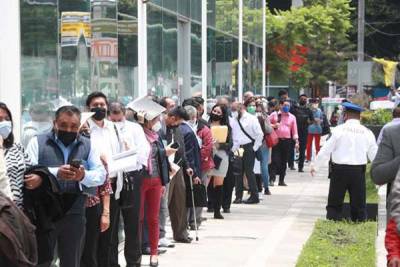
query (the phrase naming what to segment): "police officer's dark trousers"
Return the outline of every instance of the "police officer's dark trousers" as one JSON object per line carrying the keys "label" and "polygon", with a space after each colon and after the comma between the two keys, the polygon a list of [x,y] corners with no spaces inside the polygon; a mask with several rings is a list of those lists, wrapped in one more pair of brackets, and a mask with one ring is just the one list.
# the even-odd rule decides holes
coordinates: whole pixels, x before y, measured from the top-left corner
{"label": "police officer's dark trousers", "polygon": [[346,165],[332,164],[332,171],[330,177],[330,184],[327,209],[327,219],[334,220],[342,220],[342,207],[346,191],[348,190],[350,195],[351,217],[352,221],[364,221],[366,218],[366,206],[365,175],[366,165]]}

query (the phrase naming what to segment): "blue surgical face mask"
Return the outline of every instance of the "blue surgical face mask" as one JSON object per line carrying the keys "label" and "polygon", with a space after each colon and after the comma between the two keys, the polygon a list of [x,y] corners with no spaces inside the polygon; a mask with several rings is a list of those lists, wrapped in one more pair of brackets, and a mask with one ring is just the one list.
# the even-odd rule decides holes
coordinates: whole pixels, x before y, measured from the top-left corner
{"label": "blue surgical face mask", "polygon": [[0,122],[0,136],[4,139],[5,139],[9,136],[12,131],[12,125],[11,121],[5,121],[7,120]]}
{"label": "blue surgical face mask", "polygon": [[288,113],[290,109],[290,107],[288,106],[283,106],[282,110],[284,113]]}

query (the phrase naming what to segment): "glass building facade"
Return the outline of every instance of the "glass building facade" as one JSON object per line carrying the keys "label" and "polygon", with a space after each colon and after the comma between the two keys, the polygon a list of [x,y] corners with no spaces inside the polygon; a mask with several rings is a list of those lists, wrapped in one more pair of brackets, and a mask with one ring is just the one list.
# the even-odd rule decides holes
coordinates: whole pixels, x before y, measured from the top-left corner
{"label": "glass building facade", "polygon": [[[262,93],[263,7],[262,0],[152,0],[148,1],[138,0],[19,0],[20,54],[20,115],[22,133],[25,125],[32,120],[32,110],[36,106],[42,106],[46,110],[52,111],[64,103],[71,103],[83,108],[86,97],[92,91],[102,91],[112,100],[117,100],[125,104],[140,96],[146,95],[170,96],[179,101],[197,92],[202,92],[204,98],[215,98],[221,95],[239,96],[239,76],[242,75],[243,84],[242,91],[253,90],[257,95]],[[243,39],[239,38],[239,1],[243,2]],[[139,30],[142,24],[147,34],[146,47],[140,46]],[[146,66],[144,75],[140,75],[141,55],[145,55]],[[239,62],[239,42],[242,42],[242,62]],[[206,4],[206,14],[202,14],[203,4]],[[242,64],[242,73],[239,74],[239,64]],[[147,77],[145,84],[139,77]],[[146,88],[140,89],[144,83]]]}

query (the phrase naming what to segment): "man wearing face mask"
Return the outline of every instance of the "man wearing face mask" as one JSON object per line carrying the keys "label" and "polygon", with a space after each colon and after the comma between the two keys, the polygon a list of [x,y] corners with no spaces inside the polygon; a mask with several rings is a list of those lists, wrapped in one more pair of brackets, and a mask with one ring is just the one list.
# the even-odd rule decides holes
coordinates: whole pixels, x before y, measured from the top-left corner
{"label": "man wearing face mask", "polygon": [[[193,240],[189,236],[187,229],[188,224],[187,220],[186,195],[186,187],[184,179],[184,175],[190,175],[194,172],[189,166],[186,158],[185,145],[185,141],[179,126],[188,117],[183,107],[178,106],[171,109],[168,109],[171,98],[165,101],[161,101],[161,105],[165,105],[166,112],[162,117],[162,127],[159,133],[159,135],[165,144],[169,145],[174,143],[178,143],[179,147],[174,156],[173,162],[179,166],[180,170],[175,175],[169,184],[168,195],[168,199],[167,203],[173,232],[173,237],[176,242],[183,243],[189,243]],[[163,243],[160,238],[161,244]]]}
{"label": "man wearing face mask", "polygon": [[[118,229],[116,222],[119,209],[117,200],[112,192],[116,192],[117,186],[117,178],[114,173],[114,177],[108,177],[108,182],[111,183],[111,187],[107,187],[101,198],[92,203],[89,203],[88,207],[93,207],[97,206],[97,212],[90,212],[89,215],[93,215],[93,218],[88,218],[94,225],[88,225],[88,228],[95,228],[96,217],[100,216],[101,224],[108,224],[107,230],[102,231],[99,241],[94,244],[90,251],[84,251],[83,256],[83,264],[87,263],[91,266],[96,263],[96,258],[99,266],[118,266],[118,252],[116,243],[117,239],[112,238],[115,233]],[[106,119],[108,108],[108,104],[107,97],[101,92],[93,92],[86,98],[86,106],[87,110],[95,113],[87,122],[90,134],[91,144],[99,149],[100,153],[100,159],[106,167],[108,163],[112,158],[112,156],[122,151],[123,145],[117,128],[114,123]]]}
{"label": "man wearing face mask", "polygon": [[272,185],[276,179],[276,175],[279,175],[279,186],[285,186],[287,185],[284,180],[286,175],[286,171],[287,165],[292,147],[292,142],[294,142],[297,150],[299,146],[298,138],[296,117],[290,113],[290,105],[289,101],[280,101],[280,111],[273,112],[270,117],[271,126],[274,128],[279,140],[278,144],[272,148],[272,152],[270,174],[270,185]]}
{"label": "man wearing face mask", "polygon": [[[182,105],[184,107],[188,106],[192,106],[196,108],[197,112],[197,123],[196,134],[199,140],[201,157],[201,169],[202,175],[201,179],[203,184],[207,186],[208,182],[208,172],[214,167],[214,163],[212,157],[213,141],[210,128],[208,127],[208,123],[202,117],[204,110],[204,106],[203,108],[204,101],[201,97],[197,96],[190,99],[185,100]],[[193,212],[191,208],[189,216],[189,221],[191,229],[194,230],[194,223]],[[198,207],[196,210],[197,221],[201,224],[201,219],[202,207]],[[209,200],[213,194],[209,193]]]}
{"label": "man wearing face mask", "polygon": [[[243,158],[243,171],[247,178],[249,187],[250,197],[243,203],[250,204],[255,204],[259,203],[258,189],[256,179],[254,172],[254,168],[256,153],[257,150],[261,147],[264,135],[256,115],[256,103],[254,98],[250,97],[246,101],[241,109],[237,119],[233,121],[232,134],[233,132],[233,142],[234,142],[232,150],[235,151],[240,148],[244,149]],[[243,177],[238,177],[236,185],[236,198],[234,202],[236,204],[242,203],[243,191]]]}
{"label": "man wearing face mask", "polygon": [[[350,102],[346,102],[341,105],[345,108],[344,120],[345,118],[345,123],[334,128],[331,136],[326,142],[315,159],[311,167],[311,173],[313,176],[317,170],[331,159],[332,163],[332,169],[330,175],[330,183],[327,207],[327,213],[326,218],[330,220],[342,220],[342,207],[346,191],[349,191],[350,196],[351,214],[352,221],[364,221],[366,218],[366,203],[365,178],[366,164],[370,161],[374,161],[378,149],[374,134],[368,129],[360,123],[360,116],[363,108]],[[398,171],[398,163],[395,170]]]}
{"label": "man wearing face mask", "polygon": [[133,189],[132,198],[122,209],[119,205],[113,206],[115,215],[114,216],[113,225],[110,226],[112,230],[111,255],[118,255],[118,247],[119,243],[118,234],[119,222],[121,213],[124,224],[124,234],[125,238],[124,255],[128,266],[135,266],[140,260],[141,249],[140,238],[140,209],[141,205],[140,192],[143,178],[141,172],[148,164],[148,159],[150,151],[149,147],[144,145],[147,141],[145,134],[142,127],[138,123],[127,121],[125,117],[126,108],[121,103],[117,102],[110,103],[109,119],[114,122],[120,134],[119,137],[122,143],[122,151],[136,150],[136,162],[132,162],[131,168],[124,170],[124,175],[122,172],[118,174],[116,189],[114,193],[114,198],[121,204],[121,193],[123,182],[123,175],[132,181]]}
{"label": "man wearing face mask", "polygon": [[[56,111],[53,132],[37,136],[32,139],[28,146],[27,151],[34,165],[39,165],[48,167],[49,171],[58,179],[62,192],[67,193],[68,199],[73,199],[73,203],[71,207],[62,218],[55,223],[55,228],[50,234],[50,246],[53,251],[56,246],[58,242],[58,256],[60,260],[60,266],[67,266],[76,267],[80,266],[81,254],[84,245],[85,229],[85,207],[87,196],[96,194],[96,187],[104,184],[106,172],[100,160],[100,156],[95,147],[92,146],[90,140],[83,136],[79,135],[81,113],[75,106],[63,106]],[[40,266],[50,266],[52,261],[39,265]],[[79,167],[76,163],[77,159],[81,163]]]}
{"label": "man wearing face mask", "polygon": [[27,146],[32,138],[40,134],[49,133],[53,128],[51,116],[51,111],[50,104],[42,102],[43,103],[38,103],[34,104],[30,107],[29,111],[32,121],[26,123],[23,127],[23,133],[21,137],[21,142],[24,147],[28,147]]}
{"label": "man wearing face mask", "polygon": [[[201,184],[201,160],[200,155],[201,139],[196,135],[198,126],[197,121],[197,111],[195,107],[191,106],[186,106],[185,110],[187,114],[187,120],[182,123],[179,127],[184,139],[185,153],[188,165],[193,171],[192,179],[194,184]],[[189,190],[187,190],[187,194],[191,194]],[[186,181],[186,185],[190,184]]]}
{"label": "man wearing face mask", "polygon": [[299,149],[298,172],[304,172],[303,167],[304,169],[305,154],[307,142],[308,128],[310,122],[313,121],[313,115],[311,110],[307,106],[307,95],[304,94],[299,96],[299,105],[294,106],[294,114],[296,118],[298,132],[299,138]]}

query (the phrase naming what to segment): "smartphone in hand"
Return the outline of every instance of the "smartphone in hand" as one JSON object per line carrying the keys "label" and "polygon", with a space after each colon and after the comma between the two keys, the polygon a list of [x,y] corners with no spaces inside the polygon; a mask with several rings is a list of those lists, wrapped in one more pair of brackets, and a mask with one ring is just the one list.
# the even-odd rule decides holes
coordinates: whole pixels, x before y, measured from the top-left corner
{"label": "smartphone in hand", "polygon": [[73,159],[72,161],[71,159],[70,165],[74,167],[75,168],[79,169],[82,163],[82,161],[78,159]]}

